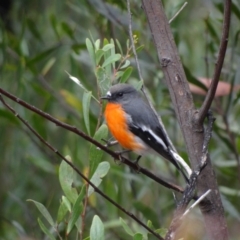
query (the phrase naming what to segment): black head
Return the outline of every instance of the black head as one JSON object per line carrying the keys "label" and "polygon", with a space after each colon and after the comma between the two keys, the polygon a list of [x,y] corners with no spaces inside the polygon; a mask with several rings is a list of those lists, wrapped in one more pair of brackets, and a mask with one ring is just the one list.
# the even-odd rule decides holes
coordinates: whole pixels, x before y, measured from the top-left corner
{"label": "black head", "polygon": [[115,84],[117,85],[113,85],[107,93],[106,96],[102,97],[102,99],[105,99],[109,101],[110,102],[124,102],[138,95],[138,93],[137,91],[132,85],[128,84]]}

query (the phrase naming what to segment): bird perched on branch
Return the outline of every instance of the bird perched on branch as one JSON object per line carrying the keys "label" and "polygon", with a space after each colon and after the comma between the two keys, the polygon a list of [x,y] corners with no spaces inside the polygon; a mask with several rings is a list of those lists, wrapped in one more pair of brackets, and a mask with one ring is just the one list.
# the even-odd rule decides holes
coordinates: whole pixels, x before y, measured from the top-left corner
{"label": "bird perched on branch", "polygon": [[109,129],[113,136],[123,148],[136,152],[139,156],[137,162],[143,154],[144,155],[149,152],[157,153],[169,161],[183,174],[184,178],[188,181],[186,174],[179,165],[179,161],[189,175],[191,174],[191,170],[185,162],[176,152],[171,149],[170,144],[160,124],[158,117],[147,102],[143,98],[140,93],[132,86],[128,84],[117,84],[112,86],[105,96],[101,98],[108,101],[105,111],[105,118]]}

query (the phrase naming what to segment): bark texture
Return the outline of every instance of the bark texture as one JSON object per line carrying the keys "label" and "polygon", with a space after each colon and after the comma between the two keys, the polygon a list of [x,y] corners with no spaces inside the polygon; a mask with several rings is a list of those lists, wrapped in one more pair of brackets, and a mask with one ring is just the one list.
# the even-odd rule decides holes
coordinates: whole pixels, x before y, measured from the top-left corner
{"label": "bark texture", "polygon": [[[204,133],[203,121],[198,121],[198,110],[195,109],[192,96],[189,87],[171,31],[170,27],[160,0],[142,0],[143,7],[148,20],[152,35],[155,43],[160,64],[161,64],[172,101],[185,142],[192,169],[196,169],[201,158],[203,145]],[[197,185],[198,195],[205,193],[208,189],[212,190],[204,202],[200,203],[200,208],[204,217],[206,230],[210,239],[223,240],[228,239],[228,232],[224,214],[224,210],[222,204],[216,179],[209,155],[208,154],[207,165],[198,178]]]}

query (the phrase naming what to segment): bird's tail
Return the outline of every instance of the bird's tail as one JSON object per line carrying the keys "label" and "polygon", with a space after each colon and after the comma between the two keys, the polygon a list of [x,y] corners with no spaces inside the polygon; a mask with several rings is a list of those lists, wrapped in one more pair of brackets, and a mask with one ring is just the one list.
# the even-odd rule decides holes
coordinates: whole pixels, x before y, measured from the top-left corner
{"label": "bird's tail", "polygon": [[[181,156],[172,150],[170,148],[169,151],[171,155],[172,159],[171,160],[169,159],[176,167],[182,174],[186,181],[189,182],[189,178],[192,173],[192,170],[191,169]],[[186,174],[187,171],[187,176]]]}

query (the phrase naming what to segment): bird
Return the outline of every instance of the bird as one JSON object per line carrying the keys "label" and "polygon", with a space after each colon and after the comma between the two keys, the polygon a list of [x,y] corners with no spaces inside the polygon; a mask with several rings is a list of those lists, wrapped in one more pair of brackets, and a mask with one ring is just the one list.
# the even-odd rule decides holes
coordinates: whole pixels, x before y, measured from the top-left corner
{"label": "bird", "polygon": [[[119,83],[110,87],[105,96],[100,99],[107,100],[107,102],[104,114],[105,120],[110,132],[117,141],[124,149],[132,151],[138,154],[137,162],[144,155],[148,153],[153,153],[158,154],[173,164],[182,174],[186,181],[188,181],[188,177],[178,163],[179,160],[184,161],[171,147],[171,145],[161,126],[157,115],[151,107],[149,103],[145,101],[140,92],[135,89],[132,85],[124,83]],[[185,162],[181,165],[186,165],[184,169],[187,171],[188,175],[191,175],[191,170]]]}

